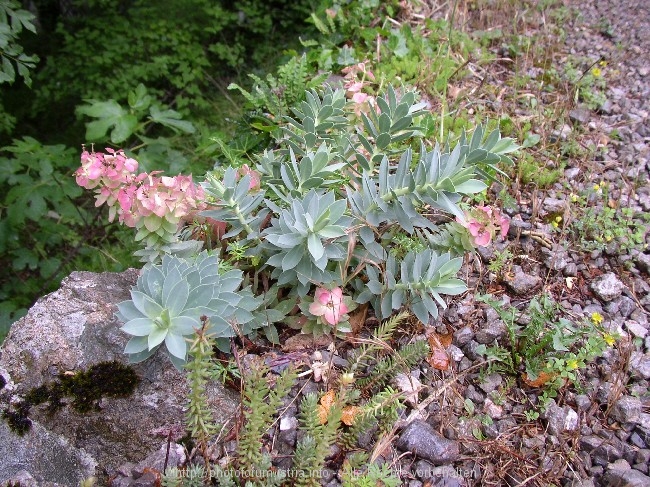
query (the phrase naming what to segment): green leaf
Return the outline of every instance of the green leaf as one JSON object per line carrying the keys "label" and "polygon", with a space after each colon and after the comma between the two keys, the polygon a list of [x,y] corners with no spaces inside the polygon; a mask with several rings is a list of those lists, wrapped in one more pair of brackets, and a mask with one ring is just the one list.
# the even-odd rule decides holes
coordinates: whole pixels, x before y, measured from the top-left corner
{"label": "green leaf", "polygon": [[129,92],[128,97],[128,102],[130,107],[135,110],[139,111],[143,110],[147,108],[151,105],[152,100],[151,96],[147,94],[147,89],[141,82],[134,91]]}
{"label": "green leaf", "polygon": [[346,231],[344,227],[336,225],[329,225],[321,229],[318,233],[321,238],[330,239],[341,237],[346,235]]}
{"label": "green leaf", "polygon": [[77,107],[77,111],[80,113],[94,118],[107,119],[115,121],[127,113],[115,100],[109,100],[104,102],[90,99],[91,100],[84,100],[90,104]]}
{"label": "green leaf", "polygon": [[123,327],[122,325],[121,330],[132,335],[141,337],[148,336],[156,325],[153,322],[150,318],[138,318],[128,321]]}
{"label": "green leaf", "polygon": [[0,82],[7,82],[12,83],[15,79],[15,71],[14,67],[9,58],[2,55],[2,71],[0,71]]}
{"label": "green leaf", "polygon": [[266,337],[270,342],[274,344],[278,344],[280,343],[279,339],[279,335],[277,329],[274,325],[270,324],[268,326],[264,327],[264,332]]}
{"label": "green leaf", "polygon": [[315,261],[319,260],[323,256],[325,251],[319,236],[313,233],[310,233],[308,239],[308,248],[309,252]]}
{"label": "green leaf", "polygon": [[138,120],[135,115],[127,114],[120,118],[115,121],[115,126],[111,133],[111,142],[115,144],[119,144],[123,142],[129,138],[135,131],[138,124]]}
{"label": "green leaf", "polygon": [[180,359],[185,360],[187,351],[187,345],[183,337],[172,333],[168,333],[165,337],[165,344],[170,354]]}
{"label": "green leaf", "polygon": [[383,150],[389,146],[390,144],[392,139],[390,134],[385,132],[379,135],[376,140],[376,144],[378,149]]}
{"label": "green leaf", "polygon": [[146,335],[144,336],[136,336],[130,339],[125,348],[124,351],[125,354],[134,354],[142,352],[148,349],[148,339]]}
{"label": "green leaf", "polygon": [[36,16],[29,11],[20,9],[18,10],[12,10],[10,11],[12,27],[16,33],[20,33],[23,27],[36,35],[36,29],[33,22]]}
{"label": "green leaf", "polygon": [[154,327],[148,336],[148,340],[147,344],[150,351],[162,343],[165,339],[168,333],[167,329],[160,328],[158,327]]}
{"label": "green leaf", "polygon": [[131,293],[132,299],[135,306],[142,314],[150,318],[154,319],[161,315],[163,310],[161,306],[145,294],[132,288]]}
{"label": "green leaf", "polygon": [[123,108],[114,100],[109,100],[104,102],[93,100],[85,100],[90,104],[81,106],[77,108],[77,113],[99,119],[94,121],[87,123],[86,132],[87,139],[91,140],[96,140],[103,139],[110,128],[115,127],[111,134],[111,140],[114,144],[122,142],[132,134],[137,124],[137,119]]}
{"label": "green leaf", "polygon": [[462,183],[455,185],[456,192],[464,194],[474,194],[479,193],[487,188],[487,185],[483,182],[479,180],[474,179],[470,179]]}
{"label": "green leaf", "polygon": [[172,287],[170,292],[165,295],[165,285],[163,288],[163,305],[168,308],[171,316],[176,316],[180,315],[188,300],[189,292],[189,284],[185,281],[179,281]]}
{"label": "green leaf", "polygon": [[47,204],[41,193],[37,192],[34,192],[29,195],[29,203],[27,208],[25,212],[28,218],[32,220],[37,221],[44,217],[47,211]]}
{"label": "green leaf", "polygon": [[287,253],[282,260],[281,266],[284,271],[295,268],[302,259],[304,250],[304,246],[296,246]]}
{"label": "green leaf", "polygon": [[356,63],[355,52],[354,48],[348,46],[344,46],[344,47],[340,49],[338,57],[336,63],[342,66],[346,66],[351,65]]}
{"label": "green leaf", "polygon": [[109,130],[114,123],[110,120],[96,120],[86,124],[86,134],[85,136],[87,141],[99,141],[105,138]]}
{"label": "green leaf", "polygon": [[563,351],[568,352],[569,350],[565,345],[563,342],[563,337],[561,332],[557,332],[553,334],[553,347],[555,351]]}
{"label": "green leaf", "polygon": [[391,34],[388,40],[388,47],[396,57],[400,58],[404,58],[409,53],[409,49],[406,43],[406,39],[404,35],[401,31],[395,29],[391,31]]}
{"label": "green leaf", "polygon": [[541,138],[542,137],[538,134],[534,134],[530,132],[528,132],[522,146],[523,149],[532,147],[536,145],[540,142]]}
{"label": "green leaf", "polygon": [[155,232],[162,227],[162,219],[154,214],[146,216],[143,220],[144,225],[149,232]]}
{"label": "green leaf", "polygon": [[42,278],[52,278],[59,269],[61,264],[61,260],[55,257],[51,257],[41,261],[40,266],[39,272]]}
{"label": "green leaf", "polygon": [[169,109],[162,111],[155,105],[150,108],[150,119],[155,122],[176,130],[186,133],[195,133],[195,128],[191,122],[187,121],[181,120],[182,115],[179,112]]}
{"label": "green leaf", "polygon": [[142,318],[142,314],[134,305],[132,300],[127,300],[129,301],[124,301],[118,304],[118,311],[116,315],[121,321],[126,322],[138,318]]}

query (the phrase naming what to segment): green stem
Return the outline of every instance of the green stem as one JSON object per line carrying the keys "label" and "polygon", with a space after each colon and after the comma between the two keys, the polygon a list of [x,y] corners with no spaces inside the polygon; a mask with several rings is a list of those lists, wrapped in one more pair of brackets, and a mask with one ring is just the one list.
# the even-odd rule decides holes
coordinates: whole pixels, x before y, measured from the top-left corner
{"label": "green stem", "polygon": [[246,232],[248,236],[255,235],[255,241],[260,245],[263,243],[257,234],[260,232],[255,232],[246,222],[246,220],[237,203],[232,197],[226,203],[230,209],[234,212],[239,222],[242,226]]}

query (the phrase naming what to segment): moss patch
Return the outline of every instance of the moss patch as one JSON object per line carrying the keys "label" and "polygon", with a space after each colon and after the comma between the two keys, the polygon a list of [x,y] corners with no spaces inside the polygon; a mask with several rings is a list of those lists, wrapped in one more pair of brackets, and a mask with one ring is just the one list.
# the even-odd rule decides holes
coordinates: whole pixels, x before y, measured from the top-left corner
{"label": "moss patch", "polygon": [[13,431],[20,435],[29,430],[31,423],[28,417],[29,411],[32,406],[48,403],[48,412],[53,413],[61,409],[65,404],[63,400],[68,397],[72,398],[70,405],[76,412],[85,413],[99,409],[99,401],[104,397],[127,397],[131,395],[140,381],[132,368],[116,361],[96,363],[85,371],[81,371],[73,374],[61,374],[56,381],[33,388],[25,395],[25,399],[10,410],[5,410],[3,416]]}
{"label": "moss patch", "polygon": [[32,422],[28,417],[30,407],[26,402],[21,402],[14,406],[13,410],[6,409],[3,413],[2,417],[6,420],[11,430],[20,436],[23,436],[31,427]]}

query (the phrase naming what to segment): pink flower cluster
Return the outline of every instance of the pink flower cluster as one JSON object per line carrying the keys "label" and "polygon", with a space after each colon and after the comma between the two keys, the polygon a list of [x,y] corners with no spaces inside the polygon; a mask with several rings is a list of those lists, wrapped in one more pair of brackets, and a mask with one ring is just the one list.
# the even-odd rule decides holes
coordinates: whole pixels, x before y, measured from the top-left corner
{"label": "pink flower cluster", "polygon": [[362,91],[366,86],[375,81],[375,75],[366,67],[367,61],[346,67],[341,71],[345,74],[344,81],[344,86],[348,95],[356,105],[355,110],[358,115],[363,108],[363,104],[367,102],[370,104],[375,98]]}
{"label": "pink flower cluster", "polygon": [[342,289],[338,287],[331,290],[320,288],[316,288],[314,302],[310,304],[309,311],[312,315],[323,318],[326,323],[333,326],[339,323],[344,315],[350,310],[344,301]]}
{"label": "pink flower cluster", "polygon": [[127,157],[124,151],[107,148],[106,154],[83,151],[81,157],[81,166],[75,173],[77,184],[88,189],[96,188],[96,207],[106,203],[109,207],[109,221],[113,221],[117,214],[119,221],[130,227],[135,227],[140,220],[153,214],[161,218],[171,214],[177,220],[204,206],[204,193],[201,187],[193,183],[192,177],[179,175],[174,177],[157,176],[160,172],[134,174],[138,167],[138,161]]}
{"label": "pink flower cluster", "polygon": [[473,210],[466,214],[466,222],[459,222],[468,229],[475,245],[480,246],[486,246],[492,241],[498,229],[502,237],[505,237],[508,231],[510,223],[508,218],[504,215],[502,215],[499,209],[486,206],[478,206]]}

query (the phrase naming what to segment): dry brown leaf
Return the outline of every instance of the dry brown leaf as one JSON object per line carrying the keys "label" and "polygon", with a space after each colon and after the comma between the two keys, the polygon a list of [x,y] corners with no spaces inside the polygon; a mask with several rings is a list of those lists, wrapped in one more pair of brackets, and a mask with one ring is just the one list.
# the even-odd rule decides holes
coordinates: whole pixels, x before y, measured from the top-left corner
{"label": "dry brown leaf", "polygon": [[354,422],[355,417],[361,412],[361,408],[357,406],[346,406],[343,410],[341,416],[341,420],[346,426],[351,426]]}
{"label": "dry brown leaf", "polygon": [[551,374],[544,372],[540,372],[538,376],[535,380],[530,380],[525,372],[522,377],[524,383],[531,387],[537,388],[542,386],[554,378]]}
{"label": "dry brown leaf", "polygon": [[318,406],[318,412],[320,424],[323,425],[327,423],[327,419],[329,412],[330,411],[321,404],[319,405]]}
{"label": "dry brown leaf", "polygon": [[284,352],[291,352],[300,350],[327,347],[332,342],[332,338],[326,335],[322,335],[318,337],[308,334],[297,334],[287,339],[282,348]]}
{"label": "dry brown leaf", "polygon": [[328,412],[334,403],[336,399],[335,391],[332,389],[328,391],[321,397],[320,404],[327,408]]}
{"label": "dry brown leaf", "polygon": [[353,312],[349,313],[349,321],[353,335],[358,335],[365,323],[367,316],[368,311],[369,303],[365,303],[365,304],[358,306]]}
{"label": "dry brown leaf", "polygon": [[322,397],[319,404],[318,411],[319,417],[321,424],[325,424],[330,410],[336,399],[335,392],[333,389],[326,392]]}
{"label": "dry brown leaf", "polygon": [[432,352],[427,359],[427,362],[435,369],[443,371],[448,369],[450,361],[448,354],[444,350],[437,348],[432,350]]}
{"label": "dry brown leaf", "polygon": [[452,338],[452,334],[441,335],[434,332],[427,333],[428,342],[431,350],[431,353],[427,359],[427,362],[434,368],[438,370],[447,370],[449,367],[450,359],[445,349],[451,344]]}

